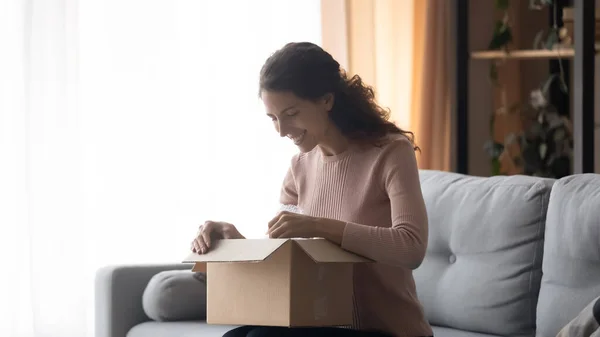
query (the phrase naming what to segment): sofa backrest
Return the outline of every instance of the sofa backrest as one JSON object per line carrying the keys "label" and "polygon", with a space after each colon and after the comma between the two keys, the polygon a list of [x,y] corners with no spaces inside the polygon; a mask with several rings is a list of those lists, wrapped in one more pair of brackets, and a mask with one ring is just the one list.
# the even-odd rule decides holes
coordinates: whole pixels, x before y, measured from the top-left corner
{"label": "sofa backrest", "polygon": [[600,174],[583,174],[562,178],[556,182],[551,193],[549,208],[547,216],[542,279],[537,312],[537,337],[555,337],[561,328],[578,315],[592,300],[600,295]]}
{"label": "sofa backrest", "polygon": [[537,299],[542,275],[542,262],[545,221],[550,193],[554,180],[523,176],[474,177],[447,172],[421,170],[420,178],[429,218],[429,235],[427,252],[424,262],[414,273],[419,298],[423,304],[427,318],[432,325],[497,335],[532,336],[535,331]]}

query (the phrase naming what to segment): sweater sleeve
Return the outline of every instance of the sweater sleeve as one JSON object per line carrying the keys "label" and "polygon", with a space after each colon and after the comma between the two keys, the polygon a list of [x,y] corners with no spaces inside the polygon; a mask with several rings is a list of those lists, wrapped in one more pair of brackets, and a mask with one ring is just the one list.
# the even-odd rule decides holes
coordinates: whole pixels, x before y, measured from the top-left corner
{"label": "sweater sleeve", "polygon": [[382,184],[391,204],[391,220],[392,226],[381,227],[376,224],[367,224],[347,223],[344,231],[341,247],[348,250],[381,263],[415,269],[422,263],[427,246],[428,234],[428,222],[426,208],[421,189],[415,153],[411,143],[406,140],[394,142],[387,153],[382,153],[380,172]]}
{"label": "sweater sleeve", "polygon": [[282,187],[280,193],[280,201],[279,199],[281,205],[291,205],[298,206],[298,194],[295,180],[293,170],[294,165],[296,161],[296,157],[295,155],[285,176]]}

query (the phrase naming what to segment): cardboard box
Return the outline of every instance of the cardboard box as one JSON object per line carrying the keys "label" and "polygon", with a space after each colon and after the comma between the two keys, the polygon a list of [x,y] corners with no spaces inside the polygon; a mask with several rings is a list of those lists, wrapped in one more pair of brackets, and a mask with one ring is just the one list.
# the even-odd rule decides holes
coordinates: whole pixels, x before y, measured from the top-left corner
{"label": "cardboard box", "polygon": [[194,263],[193,271],[205,271],[207,275],[207,324],[281,326],[291,327],[314,326],[344,326],[353,324],[353,266],[357,263],[367,263],[371,261],[363,257],[353,254],[322,238],[313,239],[233,239],[216,241],[214,247],[206,254],[192,254],[183,262]]}

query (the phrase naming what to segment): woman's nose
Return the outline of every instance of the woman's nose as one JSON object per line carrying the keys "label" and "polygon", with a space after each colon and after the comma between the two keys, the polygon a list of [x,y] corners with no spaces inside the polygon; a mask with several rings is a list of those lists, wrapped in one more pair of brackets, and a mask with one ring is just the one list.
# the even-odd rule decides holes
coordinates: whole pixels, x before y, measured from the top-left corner
{"label": "woman's nose", "polygon": [[280,120],[278,123],[278,131],[280,136],[283,137],[287,136],[288,132],[287,131],[287,127],[284,122],[283,124]]}

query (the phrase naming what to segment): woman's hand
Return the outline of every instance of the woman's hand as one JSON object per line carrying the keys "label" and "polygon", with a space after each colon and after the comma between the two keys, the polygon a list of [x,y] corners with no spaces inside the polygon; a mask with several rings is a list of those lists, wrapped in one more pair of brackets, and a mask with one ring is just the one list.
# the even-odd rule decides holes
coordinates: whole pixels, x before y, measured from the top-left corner
{"label": "woman's hand", "polygon": [[191,250],[195,253],[202,254],[206,253],[210,248],[213,241],[221,239],[245,239],[245,237],[239,233],[235,226],[229,223],[223,222],[206,221],[203,225],[200,225],[197,236],[191,243]]}
{"label": "woman's hand", "polygon": [[286,211],[282,211],[271,220],[268,224],[268,234],[270,238],[311,238],[317,236],[317,218],[301,214]]}
{"label": "woman's hand", "polygon": [[284,211],[270,221],[268,225],[269,226],[268,233],[270,238],[305,238],[322,237],[337,244],[341,244],[346,224],[345,222],[332,219],[320,218]]}

